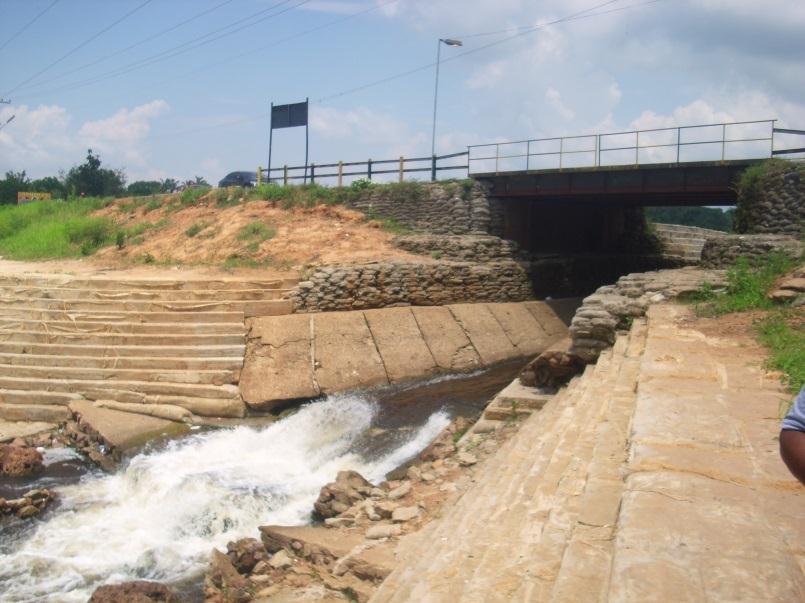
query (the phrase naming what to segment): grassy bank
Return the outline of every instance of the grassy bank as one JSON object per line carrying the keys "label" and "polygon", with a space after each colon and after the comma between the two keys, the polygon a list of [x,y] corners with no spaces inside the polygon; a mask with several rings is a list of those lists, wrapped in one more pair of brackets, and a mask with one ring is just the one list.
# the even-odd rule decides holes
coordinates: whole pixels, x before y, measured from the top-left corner
{"label": "grassy bank", "polygon": [[19,206],[0,206],[0,255],[10,259],[25,260],[78,257],[91,254],[101,247],[115,243],[118,228],[110,219],[89,215],[93,212],[111,203],[112,199],[85,198],[66,201],[42,201]]}
{"label": "grassy bank", "polygon": [[769,349],[768,368],[784,373],[784,381],[792,393],[798,393],[805,382],[805,313],[804,309],[777,305],[766,296],[777,280],[800,264],[804,258],[797,259],[776,252],[753,264],[743,257],[728,270],[726,291],[718,292],[706,285],[696,298],[696,313],[701,316],[718,316],[735,312],[754,311],[767,311],[766,315],[754,323],[759,341]]}

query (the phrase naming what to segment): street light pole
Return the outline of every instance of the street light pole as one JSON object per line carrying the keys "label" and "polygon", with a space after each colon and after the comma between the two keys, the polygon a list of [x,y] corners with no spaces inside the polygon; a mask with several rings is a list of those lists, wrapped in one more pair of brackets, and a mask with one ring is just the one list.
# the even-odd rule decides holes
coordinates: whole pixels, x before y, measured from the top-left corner
{"label": "street light pole", "polygon": [[436,129],[437,106],[440,63],[440,58],[441,44],[443,43],[448,46],[455,47],[459,47],[464,44],[459,40],[453,39],[443,39],[439,38],[437,42],[436,73],[435,80],[434,102],[433,113],[432,136],[432,156],[435,157],[436,151],[435,147]]}

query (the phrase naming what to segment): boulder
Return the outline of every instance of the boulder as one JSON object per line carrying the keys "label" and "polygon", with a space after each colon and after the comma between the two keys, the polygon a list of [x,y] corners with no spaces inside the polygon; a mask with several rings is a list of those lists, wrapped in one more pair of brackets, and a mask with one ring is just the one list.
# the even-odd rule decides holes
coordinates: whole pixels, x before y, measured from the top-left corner
{"label": "boulder", "polygon": [[320,494],[314,505],[315,513],[322,519],[335,517],[349,509],[355,503],[369,497],[373,489],[373,485],[355,471],[340,471],[337,476],[336,481],[326,485],[321,489]]}
{"label": "boulder", "polygon": [[210,564],[204,580],[204,587],[205,601],[212,603],[246,603],[252,599],[251,584],[245,577],[240,575],[228,556],[213,548]]}
{"label": "boulder", "polygon": [[400,523],[409,521],[415,519],[419,517],[419,508],[415,506],[409,507],[400,507],[394,510],[392,514],[392,520],[396,523]]}
{"label": "boulder", "polygon": [[257,563],[268,558],[268,554],[264,546],[260,540],[253,538],[245,538],[227,543],[227,554],[232,564],[239,573],[244,574],[248,574],[252,572]]}
{"label": "boulder", "polygon": [[367,531],[365,535],[367,539],[374,540],[393,537],[401,535],[401,529],[400,525],[386,524],[371,526]]}
{"label": "boulder", "polygon": [[406,481],[399,486],[391,490],[388,495],[388,500],[396,500],[404,497],[411,492],[411,482]]}
{"label": "boulder", "polygon": [[132,581],[119,584],[102,586],[95,590],[88,603],[153,603],[157,602],[170,603],[181,603],[178,595],[170,588],[160,583],[144,581]]}
{"label": "boulder", "polygon": [[40,471],[44,468],[42,454],[34,448],[20,446],[4,445],[0,445],[0,475],[15,476],[21,476],[26,475]]}

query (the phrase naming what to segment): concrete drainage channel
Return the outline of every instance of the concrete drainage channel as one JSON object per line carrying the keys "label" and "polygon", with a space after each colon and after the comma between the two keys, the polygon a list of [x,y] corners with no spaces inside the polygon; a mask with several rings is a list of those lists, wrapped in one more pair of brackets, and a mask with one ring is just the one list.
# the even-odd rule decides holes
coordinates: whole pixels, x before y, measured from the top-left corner
{"label": "concrete drainage channel", "polygon": [[297,282],[292,279],[261,280],[194,280],[82,278],[35,276],[7,277],[0,279],[0,420],[58,423],[86,413],[103,423],[112,411],[130,410],[149,415],[127,413],[126,423],[143,422],[140,429],[120,431],[121,444],[135,433],[141,438],[143,429],[158,432],[168,423],[160,418],[191,422],[203,422],[205,417],[243,417],[247,411],[237,388],[245,355],[246,317],[292,313],[292,303],[286,297]]}

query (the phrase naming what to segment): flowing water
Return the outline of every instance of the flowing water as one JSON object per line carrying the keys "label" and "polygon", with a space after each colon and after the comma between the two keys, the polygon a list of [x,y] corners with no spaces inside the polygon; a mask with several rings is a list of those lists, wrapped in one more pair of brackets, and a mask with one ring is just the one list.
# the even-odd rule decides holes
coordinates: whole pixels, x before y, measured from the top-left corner
{"label": "flowing water", "polygon": [[[67,469],[68,478],[58,487],[59,507],[22,530],[0,532],[0,602],[85,602],[98,585],[141,578],[179,585],[194,584],[196,589],[212,547],[224,548],[228,541],[248,536],[258,537],[258,526],[269,524],[297,525],[307,523],[319,489],[341,470],[353,469],[375,482],[416,455],[448,424],[452,414],[474,414],[479,401],[511,376],[511,368],[486,377],[455,380],[452,384],[439,379],[417,388],[389,390],[381,395],[339,395],[306,405],[287,418],[260,429],[244,427],[199,433],[135,455],[117,474],[103,475],[94,470],[77,479],[70,451],[48,452],[48,461]],[[465,392],[449,398],[448,389]]]}

